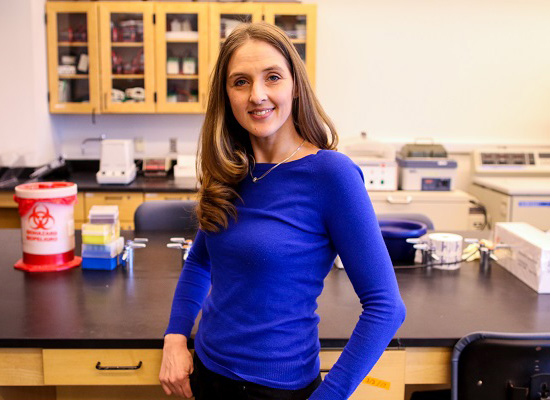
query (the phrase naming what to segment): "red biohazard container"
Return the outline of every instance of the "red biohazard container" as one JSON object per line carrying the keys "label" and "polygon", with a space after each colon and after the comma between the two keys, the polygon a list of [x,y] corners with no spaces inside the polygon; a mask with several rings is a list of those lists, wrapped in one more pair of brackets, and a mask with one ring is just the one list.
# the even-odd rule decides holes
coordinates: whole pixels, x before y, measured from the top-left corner
{"label": "red biohazard container", "polygon": [[21,223],[23,258],[17,261],[15,268],[33,272],[59,271],[79,266],[82,258],[74,256],[75,240],[74,217],[74,206],[76,202],[77,184],[69,182],[43,182],[23,184],[15,187],[14,200],[18,203]]}

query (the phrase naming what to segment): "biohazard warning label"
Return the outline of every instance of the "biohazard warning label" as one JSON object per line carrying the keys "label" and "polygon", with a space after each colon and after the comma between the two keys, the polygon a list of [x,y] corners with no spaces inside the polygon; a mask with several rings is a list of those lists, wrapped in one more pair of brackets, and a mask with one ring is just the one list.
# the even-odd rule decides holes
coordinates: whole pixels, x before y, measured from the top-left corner
{"label": "biohazard warning label", "polygon": [[367,376],[361,383],[377,387],[381,389],[390,390],[391,383],[389,382],[374,378]]}
{"label": "biohazard warning label", "polygon": [[50,211],[46,205],[39,203],[33,207],[27,221],[28,223],[26,231],[26,241],[45,242],[52,242],[58,240],[58,231],[51,229],[55,227],[55,218],[51,215]]}

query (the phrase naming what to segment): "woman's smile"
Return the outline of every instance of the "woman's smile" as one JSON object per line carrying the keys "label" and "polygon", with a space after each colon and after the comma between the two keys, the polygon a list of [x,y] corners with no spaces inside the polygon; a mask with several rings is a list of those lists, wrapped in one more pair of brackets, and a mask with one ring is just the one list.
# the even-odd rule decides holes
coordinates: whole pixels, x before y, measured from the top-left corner
{"label": "woman's smile", "polygon": [[269,117],[273,112],[275,108],[271,108],[255,109],[251,111],[249,111],[249,113],[254,119],[259,120],[265,119]]}

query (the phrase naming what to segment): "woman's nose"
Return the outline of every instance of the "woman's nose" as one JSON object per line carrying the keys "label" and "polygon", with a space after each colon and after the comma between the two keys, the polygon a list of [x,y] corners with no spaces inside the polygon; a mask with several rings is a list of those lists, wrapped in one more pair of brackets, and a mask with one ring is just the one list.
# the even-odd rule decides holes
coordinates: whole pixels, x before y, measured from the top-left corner
{"label": "woman's nose", "polygon": [[266,100],[267,100],[267,96],[264,85],[260,83],[254,83],[251,88],[250,97],[249,101],[254,104],[260,104]]}

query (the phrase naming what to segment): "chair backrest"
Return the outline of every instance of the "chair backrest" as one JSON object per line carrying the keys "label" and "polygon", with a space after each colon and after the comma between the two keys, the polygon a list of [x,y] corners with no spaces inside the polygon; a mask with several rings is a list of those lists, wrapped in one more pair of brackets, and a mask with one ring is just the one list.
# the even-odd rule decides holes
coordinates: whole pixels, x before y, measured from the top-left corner
{"label": "chair backrest", "polygon": [[198,230],[198,222],[195,210],[197,202],[193,201],[168,200],[164,201],[151,201],[142,203],[136,210],[134,215],[135,231],[139,232],[148,231],[155,231],[178,232]]}
{"label": "chair backrest", "polygon": [[520,334],[485,332],[477,332],[468,335],[461,339],[455,346],[451,361],[452,379],[451,400],[529,400],[550,398],[550,333],[530,334]]}
{"label": "chair backrest", "polygon": [[426,224],[428,230],[435,230],[434,225],[431,219],[424,214],[410,213],[382,213],[376,215],[378,220],[383,219],[403,219],[421,222]]}

